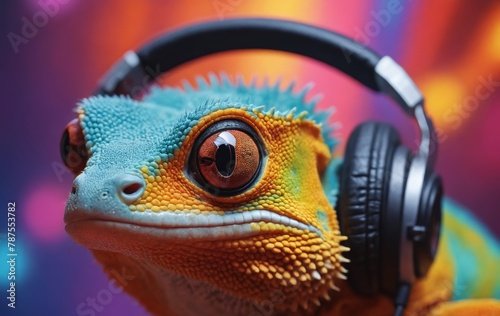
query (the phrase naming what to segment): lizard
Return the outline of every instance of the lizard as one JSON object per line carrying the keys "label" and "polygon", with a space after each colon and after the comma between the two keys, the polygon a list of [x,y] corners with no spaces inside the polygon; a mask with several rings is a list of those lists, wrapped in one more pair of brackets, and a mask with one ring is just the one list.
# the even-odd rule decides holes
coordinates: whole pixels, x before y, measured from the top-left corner
{"label": "lizard", "polygon": [[[332,155],[338,143],[331,123],[332,111],[317,110],[317,98],[306,99],[310,86],[295,91],[294,84],[280,89],[280,83],[259,85],[210,74],[208,80],[198,77],[196,87],[186,82],[183,87],[154,87],[139,101],[123,96],[95,96],[82,100],[76,109],[77,118],[68,124],[62,142],[63,158],[75,177],[64,215],[67,233],[78,243],[88,248],[110,277],[120,284],[116,271],[126,271],[135,278],[121,286],[153,315],[388,315],[394,311],[390,298],[381,294],[369,297],[357,295],[348,285],[348,253],[335,210],[339,185],[337,171],[343,159]],[[493,236],[467,210],[445,198],[442,230],[437,256],[428,274],[413,285],[405,315],[500,315],[500,246]]]}

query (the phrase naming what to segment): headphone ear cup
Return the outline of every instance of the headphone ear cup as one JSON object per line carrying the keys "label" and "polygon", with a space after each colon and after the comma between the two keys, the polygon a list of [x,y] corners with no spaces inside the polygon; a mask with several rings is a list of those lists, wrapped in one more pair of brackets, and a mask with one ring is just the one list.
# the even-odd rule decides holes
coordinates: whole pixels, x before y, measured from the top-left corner
{"label": "headphone ear cup", "polygon": [[442,182],[439,176],[431,172],[426,179],[421,197],[419,214],[417,220],[417,225],[425,228],[425,232],[418,240],[414,241],[414,261],[415,273],[417,277],[423,277],[428,271],[436,255],[440,234],[442,218],[442,201],[443,193]]}
{"label": "headphone ear cup", "polygon": [[352,288],[359,294],[370,295],[379,292],[380,264],[380,236],[381,214],[386,206],[387,193],[393,155],[400,142],[396,131],[391,125],[375,122],[366,122],[355,129],[349,139],[344,157],[344,162],[340,172],[340,182],[338,207],[337,211],[342,234],[348,237],[345,243],[351,250],[345,254],[350,260],[348,267],[348,279]]}

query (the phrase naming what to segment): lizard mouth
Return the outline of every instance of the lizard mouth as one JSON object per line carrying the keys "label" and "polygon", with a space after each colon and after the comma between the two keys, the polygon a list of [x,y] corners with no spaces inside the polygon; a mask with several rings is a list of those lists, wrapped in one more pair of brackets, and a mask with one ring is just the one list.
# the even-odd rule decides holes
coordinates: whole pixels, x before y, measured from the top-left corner
{"label": "lizard mouth", "polygon": [[89,229],[96,230],[102,229],[121,230],[127,230],[171,240],[189,240],[193,241],[199,239],[206,240],[231,239],[245,237],[274,231],[278,229],[285,230],[291,230],[296,229],[302,231],[312,232],[322,237],[321,231],[313,226],[267,210],[256,210],[241,212],[229,212],[225,214],[204,214],[164,212],[155,212],[150,210],[128,213],[126,217],[86,211],[74,210],[65,216],[66,229],[70,235],[74,233]]}

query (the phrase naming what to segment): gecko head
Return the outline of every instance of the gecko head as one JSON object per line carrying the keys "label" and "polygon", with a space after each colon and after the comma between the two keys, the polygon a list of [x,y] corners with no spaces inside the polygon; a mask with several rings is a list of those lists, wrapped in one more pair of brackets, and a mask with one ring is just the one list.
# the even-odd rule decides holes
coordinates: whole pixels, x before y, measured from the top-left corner
{"label": "gecko head", "polygon": [[[94,97],[84,100],[78,108],[78,119],[68,125],[62,143],[63,159],[76,176],[65,212],[66,231],[74,240],[97,253],[118,253],[151,267],[171,272],[212,285],[233,295],[257,302],[268,300],[273,293],[281,293],[283,298],[276,305],[277,309],[296,308],[328,296],[328,290],[335,288],[334,279],[342,276],[342,241],[335,212],[324,188],[323,177],[331,158],[332,145],[326,137],[330,130],[320,125],[327,115],[314,112],[313,103],[304,102],[305,91],[295,94],[291,90],[279,91],[278,86],[258,88],[232,84],[223,78],[223,82],[199,83],[200,89],[155,89],[141,102],[125,97]],[[134,295],[134,288],[126,289]]]}

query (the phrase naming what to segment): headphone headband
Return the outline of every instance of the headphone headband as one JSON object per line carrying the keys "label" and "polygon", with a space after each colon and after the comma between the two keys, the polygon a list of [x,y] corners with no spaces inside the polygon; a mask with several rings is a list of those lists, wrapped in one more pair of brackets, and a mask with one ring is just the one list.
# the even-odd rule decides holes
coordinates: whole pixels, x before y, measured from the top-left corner
{"label": "headphone headband", "polygon": [[[129,51],[101,79],[97,94],[133,94],[134,89],[150,84],[156,77],[184,63],[213,53],[244,49],[265,49],[289,52],[313,58],[339,70],[372,90],[383,93],[393,99],[409,115],[415,119],[420,130],[421,138],[417,156],[412,156],[406,148],[396,147],[391,141],[389,128],[381,127],[379,133],[362,126],[362,132],[351,138],[356,149],[358,142],[370,139],[370,153],[359,156],[357,150],[348,153],[352,161],[360,160],[369,171],[364,173],[369,186],[379,190],[377,203],[366,203],[370,208],[361,213],[359,207],[354,210],[356,223],[377,215],[377,224],[382,210],[370,205],[384,206],[385,218],[393,219],[393,227],[380,243],[394,246],[390,250],[396,256],[389,261],[397,268],[382,271],[380,275],[390,275],[384,285],[387,292],[397,287],[395,303],[397,315],[401,315],[409,295],[411,286],[417,278],[425,275],[435,255],[435,251],[430,242],[436,234],[432,228],[434,223],[440,223],[442,187],[439,178],[431,171],[437,155],[437,143],[431,149],[431,141],[436,133],[424,109],[424,100],[421,93],[404,69],[388,56],[381,57],[368,48],[353,40],[337,33],[324,29],[300,23],[282,20],[249,18],[202,23],[186,27],[163,35],[143,47],[137,52]],[[350,189],[359,187],[359,183],[349,180],[351,173],[350,167],[343,167],[339,198],[344,200],[345,207],[338,210],[345,212],[350,221]],[[362,239],[362,248],[366,250],[369,244],[377,245],[376,234],[368,230],[360,232],[355,233],[374,237]],[[388,171],[389,179],[376,180],[380,174],[385,175]],[[372,270],[358,270],[370,277]],[[358,263],[366,261],[366,252]],[[388,237],[399,241],[387,243]],[[374,166],[371,158],[380,160]],[[373,178],[380,183],[373,185]],[[365,195],[366,199],[374,199]]]}
{"label": "headphone headband", "polygon": [[[137,53],[130,51],[106,73],[100,82],[98,91],[94,94],[130,94],[131,87],[144,86],[145,81],[152,81],[157,76],[189,61],[218,52],[245,49],[265,49],[291,52],[321,61],[343,72],[372,90],[386,94],[398,103],[406,113],[415,118],[421,133],[421,140],[419,148],[419,155],[425,157],[428,165],[433,165],[436,151],[430,148],[434,129],[423,108],[424,99],[421,93],[404,69],[388,56],[381,57],[368,48],[353,40],[332,31],[296,22],[274,19],[246,18],[202,23],[173,31],[161,36],[140,49]],[[147,66],[151,69],[159,69],[159,73],[146,73]]]}

